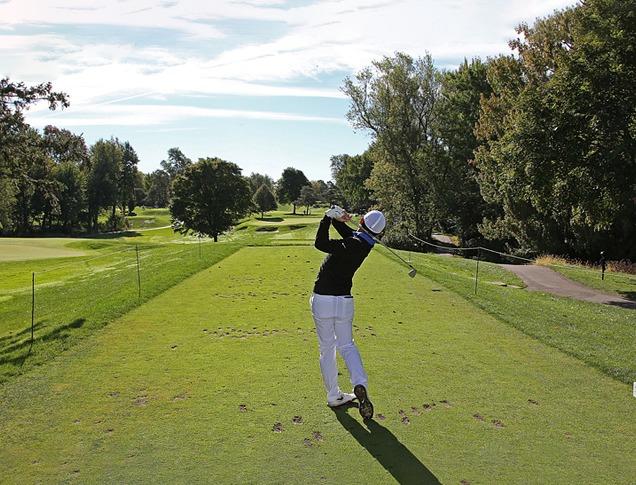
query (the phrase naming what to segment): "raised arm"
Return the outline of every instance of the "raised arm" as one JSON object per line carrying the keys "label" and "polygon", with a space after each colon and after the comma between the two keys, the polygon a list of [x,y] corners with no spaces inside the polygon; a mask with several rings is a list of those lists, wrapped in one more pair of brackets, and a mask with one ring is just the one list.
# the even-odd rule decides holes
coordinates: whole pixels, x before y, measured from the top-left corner
{"label": "raised arm", "polygon": [[[329,237],[329,228],[332,222],[331,218],[327,216],[324,216],[320,223],[317,231],[314,245],[316,249],[320,250],[320,251],[332,254],[346,250],[346,248],[344,240],[331,240]],[[334,226],[338,221],[333,220]]]}
{"label": "raised arm", "polygon": [[353,229],[351,228],[344,222],[339,221],[335,219],[333,219],[332,224],[334,228],[335,228],[342,238],[348,238],[353,236]]}

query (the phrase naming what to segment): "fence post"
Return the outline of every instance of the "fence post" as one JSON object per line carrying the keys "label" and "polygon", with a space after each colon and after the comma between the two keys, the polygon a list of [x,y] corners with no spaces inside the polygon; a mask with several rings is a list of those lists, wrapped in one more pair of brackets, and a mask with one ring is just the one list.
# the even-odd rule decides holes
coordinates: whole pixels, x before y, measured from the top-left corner
{"label": "fence post", "polygon": [[478,248],[477,259],[476,271],[475,276],[475,280],[474,293],[477,294],[478,278],[479,267],[480,257],[480,248]]}
{"label": "fence post", "polygon": [[35,306],[35,272],[33,272],[32,275],[32,295],[31,328],[31,343],[33,343],[34,339],[34,328]]}
{"label": "fence post", "polygon": [[138,292],[138,298],[141,299],[141,288],[140,271],[140,267],[139,254],[138,245],[136,245],[136,254],[137,272]]}

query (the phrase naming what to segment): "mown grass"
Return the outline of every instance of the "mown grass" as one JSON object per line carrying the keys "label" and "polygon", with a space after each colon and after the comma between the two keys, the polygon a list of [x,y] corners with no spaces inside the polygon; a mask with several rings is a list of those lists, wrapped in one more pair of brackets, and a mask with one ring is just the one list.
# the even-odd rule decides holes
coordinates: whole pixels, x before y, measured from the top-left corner
{"label": "mown grass", "polygon": [[[479,282],[476,295],[474,282],[476,269],[476,261],[452,257],[444,257],[430,254],[410,253],[414,264],[422,275],[457,293],[472,303],[504,322],[543,342],[578,358],[621,382],[630,383],[636,380],[636,312],[630,309],[585,302],[538,292],[531,292],[520,289],[523,284],[518,278],[494,264],[481,261],[479,268]],[[408,252],[401,252],[404,257]]]}
{"label": "mown grass", "polygon": [[[174,483],[341,483],[354,477],[367,483],[630,483],[636,471],[633,450],[636,438],[631,389],[557,350],[519,332],[438,283],[422,276],[411,280],[398,265],[375,250],[355,278],[356,337],[370,377],[370,391],[376,405],[377,419],[363,424],[355,408],[332,412],[325,404],[318,363],[318,352],[307,300],[322,255],[309,247],[256,247],[244,249],[202,271],[127,314],[66,353],[65,357],[0,387],[0,458],[5,483],[57,482]],[[448,260],[446,269],[468,279],[469,271]],[[486,270],[484,281],[505,281],[506,275]],[[520,293],[524,291],[483,282],[483,287]],[[418,261],[422,273],[437,260]],[[346,370],[340,384],[347,390]]]}
{"label": "mown grass", "polygon": [[171,218],[169,210],[166,208],[145,208],[141,207],[135,209],[135,216],[126,216],[130,229],[146,229],[170,226],[171,224]]}
{"label": "mown grass", "polygon": [[[111,321],[195,273],[234,252],[237,247],[229,244],[214,246],[208,243],[200,245],[169,244],[168,245],[139,245],[141,294],[139,294],[135,246],[122,244],[112,245],[89,257],[31,262],[16,262],[0,267],[0,300],[0,383],[50,360]],[[34,342],[31,341],[31,271],[36,273],[35,301]]]}

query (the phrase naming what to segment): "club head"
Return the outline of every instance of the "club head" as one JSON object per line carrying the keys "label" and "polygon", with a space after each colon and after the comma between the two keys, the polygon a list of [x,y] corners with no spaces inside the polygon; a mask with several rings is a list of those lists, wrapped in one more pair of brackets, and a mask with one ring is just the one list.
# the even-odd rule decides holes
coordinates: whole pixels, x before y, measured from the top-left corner
{"label": "club head", "polygon": [[414,278],[416,276],[417,272],[415,268],[413,268],[408,272],[408,276],[412,278]]}

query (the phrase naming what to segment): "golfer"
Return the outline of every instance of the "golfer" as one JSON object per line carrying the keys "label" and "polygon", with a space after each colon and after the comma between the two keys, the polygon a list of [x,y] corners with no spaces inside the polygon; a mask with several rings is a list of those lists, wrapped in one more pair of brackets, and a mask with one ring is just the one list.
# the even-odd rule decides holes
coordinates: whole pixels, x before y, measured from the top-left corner
{"label": "golfer", "polygon": [[[385,217],[380,211],[374,210],[369,212],[362,217],[356,232],[346,224],[352,217],[337,205],[328,210],[320,223],[315,240],[315,247],[319,250],[328,253],[320,268],[310,301],[311,309],[316,328],[320,352],[320,366],[329,406],[336,407],[358,399],[360,415],[364,418],[371,418],[373,414],[373,407],[367,392],[368,379],[358,350],[353,340],[352,331],[352,323],[354,315],[354,300],[351,292],[353,275],[368,255],[375,244],[375,238],[380,237],[385,227]],[[353,390],[353,394],[342,392],[338,384],[338,373],[336,361],[336,349],[340,353],[348,369]],[[336,229],[342,239],[333,240],[329,238],[330,224]]]}

